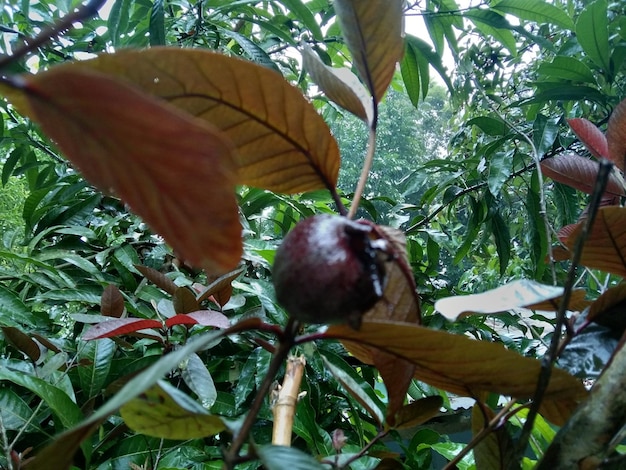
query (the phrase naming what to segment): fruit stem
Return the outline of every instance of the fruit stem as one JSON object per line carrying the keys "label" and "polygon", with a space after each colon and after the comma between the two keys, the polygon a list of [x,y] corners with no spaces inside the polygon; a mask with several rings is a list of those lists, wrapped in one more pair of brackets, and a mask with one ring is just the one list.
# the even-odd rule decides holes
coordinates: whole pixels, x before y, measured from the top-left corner
{"label": "fruit stem", "polygon": [[356,213],[372,166],[376,144],[376,131],[374,126],[370,127],[370,128],[366,155],[361,173],[355,192],[351,206],[348,214],[348,218],[353,219]]}
{"label": "fruit stem", "polygon": [[270,363],[263,381],[257,390],[257,394],[242,425],[234,439],[229,449],[224,454],[223,470],[232,470],[234,466],[239,460],[239,452],[247,440],[250,432],[264,401],[269,393],[271,386],[278,371],[287,358],[291,349],[295,343],[295,337],[301,323],[292,317],[290,317],[283,333],[279,340],[279,344]]}

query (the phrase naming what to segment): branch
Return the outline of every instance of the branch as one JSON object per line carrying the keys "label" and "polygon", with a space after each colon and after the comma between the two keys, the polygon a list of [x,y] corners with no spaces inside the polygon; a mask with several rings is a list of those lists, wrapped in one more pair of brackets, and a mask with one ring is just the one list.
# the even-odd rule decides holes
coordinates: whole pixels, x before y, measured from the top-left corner
{"label": "branch", "polygon": [[551,377],[553,367],[558,355],[561,333],[566,321],[566,314],[576,278],[576,272],[582,253],[584,244],[593,226],[609,176],[613,166],[608,160],[602,158],[589,207],[589,216],[576,243],[562,299],[557,313],[555,327],[549,348],[543,358],[537,385],[524,427],[518,440],[516,452],[518,458],[513,460],[519,463],[526,449],[538,411]]}
{"label": "branch", "polygon": [[44,29],[41,33],[31,40],[26,42],[23,46],[19,48],[11,55],[0,57],[0,70],[15,61],[25,56],[55,37],[61,34],[65,31],[71,28],[73,23],[82,21],[92,16],[94,16],[107,0],[90,0],[83,6],[76,11],[68,14],[64,17],[56,24]]}
{"label": "branch", "polygon": [[297,404],[301,381],[304,371],[306,363],[304,356],[288,358],[283,384],[275,391],[275,399],[272,400],[273,428],[272,444],[289,447],[291,443],[293,423]]}

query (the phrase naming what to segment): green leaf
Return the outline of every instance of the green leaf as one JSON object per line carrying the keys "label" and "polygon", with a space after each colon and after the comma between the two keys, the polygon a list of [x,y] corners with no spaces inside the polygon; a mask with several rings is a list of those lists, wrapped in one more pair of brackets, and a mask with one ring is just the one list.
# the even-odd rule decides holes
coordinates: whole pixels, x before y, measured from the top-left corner
{"label": "green leaf", "polygon": [[580,45],[592,61],[606,73],[609,71],[609,62],[610,54],[608,25],[607,4],[607,0],[597,0],[586,7],[579,16],[576,25],[576,36]]}
{"label": "green leaf", "polygon": [[320,25],[311,11],[308,6],[304,4],[301,0],[283,0],[282,4],[286,6],[293,14],[295,18],[306,26],[312,34],[315,40],[320,41],[324,41],[324,35],[321,30]]}
{"label": "green leaf", "polygon": [[[447,70],[442,61],[442,59],[432,48],[427,42],[413,35],[406,35],[405,38],[406,49],[410,47],[414,49],[414,53],[417,58],[424,57],[432,67],[436,70],[443,80],[447,87],[451,92],[455,89],[448,76]],[[428,76],[426,72],[422,71],[421,62],[420,63],[420,76],[422,77],[422,81]],[[424,90],[424,86],[422,83],[422,90]]]}
{"label": "green leaf", "polygon": [[562,56],[556,56],[551,63],[542,62],[536,72],[541,76],[577,82],[596,84],[596,81],[594,75],[590,68],[584,63],[572,57]]}
{"label": "green leaf", "polygon": [[181,366],[181,374],[186,384],[198,397],[203,407],[207,409],[211,408],[217,398],[217,391],[215,387],[213,379],[209,371],[203,362],[197,354],[193,352]]}
{"label": "green leaf", "polygon": [[25,388],[37,395],[45,402],[62,425],[64,429],[71,427],[78,423],[82,418],[82,414],[79,408],[64,391],[39,378],[29,376],[22,372],[15,372],[4,368],[0,370],[0,380],[8,381]]}
{"label": "green leaf", "polygon": [[152,46],[165,45],[166,42],[165,37],[164,8],[164,0],[154,0],[153,3],[150,15],[149,32],[150,45]]}
{"label": "green leaf", "polygon": [[545,258],[548,246],[548,240],[546,232],[546,226],[542,214],[540,203],[539,184],[538,175],[535,170],[531,177],[531,183],[528,192],[526,202],[526,207],[528,215],[528,229],[527,237],[530,247],[530,256],[534,271],[533,278],[540,279],[546,267]]}
{"label": "green leaf", "polygon": [[117,46],[120,42],[120,35],[127,32],[130,15],[130,10],[131,0],[116,0],[111,9],[107,24],[108,29],[113,46]]}
{"label": "green leaf", "polygon": [[499,211],[496,211],[492,216],[489,223],[494,239],[499,259],[500,271],[500,276],[504,275],[510,259],[511,251],[511,239],[509,227]]}
{"label": "green leaf", "polygon": [[0,390],[0,415],[2,419],[2,425],[7,430],[16,431],[21,429],[29,422],[27,432],[43,432],[36,421],[31,419],[33,411],[20,395],[10,388],[2,387]]}
{"label": "green leaf", "polygon": [[19,328],[24,325],[28,326],[32,328],[37,328],[37,319],[30,310],[16,294],[3,286],[0,286],[0,324]]}
{"label": "green leaf", "polygon": [[543,155],[551,149],[558,135],[558,118],[554,119],[548,119],[544,114],[538,114],[533,124],[533,142],[539,155]]}
{"label": "green leaf", "polygon": [[318,461],[311,456],[297,449],[289,447],[268,445],[256,448],[256,453],[264,467],[268,470],[282,470],[286,469],[297,470],[323,470],[327,467],[322,466]]}
{"label": "green leaf", "polygon": [[506,14],[510,14],[524,20],[535,22],[541,24],[546,23],[550,23],[565,29],[574,30],[574,24],[572,20],[563,9],[555,6],[542,0],[502,0],[490,8]]}
{"label": "green leaf", "polygon": [[248,397],[255,387],[255,381],[257,361],[261,348],[257,348],[249,354],[246,361],[240,371],[237,383],[234,392],[236,409],[238,409],[244,404]]}
{"label": "green leaf", "polygon": [[103,390],[106,384],[108,378],[115,349],[115,343],[109,339],[102,339],[98,341],[88,341],[82,342],[79,351],[79,360],[78,373],[82,392],[86,395],[86,398],[92,398],[98,396]]}
{"label": "green leaf", "polygon": [[471,9],[464,13],[464,16],[472,21],[478,30],[486,37],[491,37],[501,43],[509,52],[513,56],[517,56],[517,47],[515,38],[513,34],[510,30],[513,28],[507,20],[502,16],[494,11],[475,8]]}
{"label": "green leaf", "polygon": [[420,69],[417,55],[415,49],[407,42],[404,55],[400,65],[401,75],[409,98],[413,106],[417,107],[420,100]]}
{"label": "green leaf", "polygon": [[385,414],[384,406],[378,398],[373,390],[356,371],[338,356],[325,352],[322,356],[325,366],[342,385],[364,408],[381,425],[384,421]]}
{"label": "green leaf", "polygon": [[497,152],[492,155],[489,161],[488,186],[491,193],[494,197],[498,196],[502,187],[511,175],[512,169],[512,160],[511,155],[507,152]]}
{"label": "green leaf", "polygon": [[215,435],[227,428],[221,418],[210,414],[199,404],[182,392],[164,381],[158,381],[158,383],[127,403],[120,409],[120,413],[126,424],[136,432],[159,438],[184,440],[200,438]]}
{"label": "green leaf", "polygon": [[502,119],[494,117],[488,116],[480,116],[471,119],[464,125],[468,127],[474,125],[480,128],[484,132],[488,135],[493,136],[501,136],[506,135],[508,128],[507,124]]}

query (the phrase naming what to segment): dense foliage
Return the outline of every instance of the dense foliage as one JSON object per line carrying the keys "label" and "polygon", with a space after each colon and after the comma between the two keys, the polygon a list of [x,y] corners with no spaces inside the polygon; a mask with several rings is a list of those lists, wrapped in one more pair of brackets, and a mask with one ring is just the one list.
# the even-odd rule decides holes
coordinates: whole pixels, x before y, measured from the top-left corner
{"label": "dense foliage", "polygon": [[[0,464],[5,468],[181,469],[238,468],[441,468],[449,461],[461,468],[571,468],[572,461],[620,466],[619,430],[626,418],[613,409],[614,427],[585,426],[581,413],[611,422],[594,407],[579,379],[597,379],[613,357],[607,378],[624,376],[617,345],[625,326],[617,311],[626,294],[621,287],[626,253],[620,198],[624,198],[625,111],[617,105],[626,97],[626,26],[623,2],[511,0],[468,2],[441,0],[406,3],[402,12],[411,24],[399,50],[387,30],[367,36],[362,51],[349,40],[355,23],[367,32],[393,23],[393,9],[369,0],[389,16],[346,15],[356,0],[205,1],[117,0],[35,48],[28,41],[81,7],[76,1],[42,0],[4,5],[0,13],[0,85],[2,188],[0,192],[0,351]],[[385,295],[358,331],[339,325],[326,331],[313,324],[292,333],[287,313],[275,300],[271,271],[276,247],[297,222],[314,214],[342,212],[358,207],[358,215],[372,222],[376,239],[392,244]],[[176,102],[176,87],[163,92],[143,74],[155,62],[164,75],[249,115],[261,108],[261,123],[273,125],[285,106],[286,129],[271,128],[294,142],[302,136],[293,129],[300,115],[319,112],[333,132],[304,152],[316,169],[312,184],[277,175],[297,159],[290,154],[276,163],[254,160],[266,172],[255,180],[233,161],[248,143],[227,110],[214,117],[194,100]],[[269,445],[277,418],[263,390],[285,375],[284,352],[307,358],[288,448]],[[373,111],[343,103],[315,74],[345,66],[362,78],[361,91],[371,98]],[[72,130],[80,118],[50,111],[70,103],[70,110],[89,103],[86,137]],[[166,197],[154,204],[125,196],[144,189],[139,169]],[[186,262],[187,241],[216,266],[227,266],[231,257],[241,261],[221,270]],[[356,186],[375,131],[374,161],[361,200]],[[157,153],[169,126],[190,127],[172,145],[177,154]],[[597,212],[598,221],[584,251],[575,246],[576,237]],[[376,48],[402,52],[398,69],[393,56],[377,70]],[[595,180],[607,167],[592,158],[610,159],[615,165],[605,190]],[[619,393],[609,387],[600,398],[618,410],[626,408]],[[243,249],[239,257],[227,227],[243,225]],[[125,98],[108,107],[105,92],[122,84]],[[221,152],[194,155],[193,142],[209,142]],[[156,158],[133,166],[153,138]],[[195,240],[185,222],[190,219],[211,241]],[[274,149],[260,138],[250,157]],[[102,159],[89,137],[113,149]],[[78,142],[79,160],[65,142],[67,134]],[[587,268],[569,272],[571,253]],[[166,230],[151,230],[163,208]],[[107,51],[112,61],[83,62]],[[148,61],[133,53],[136,48],[153,51]],[[220,53],[196,61],[194,51]],[[604,435],[592,450],[580,444]],[[189,78],[197,72],[208,80],[199,85]],[[185,206],[163,206],[186,195]],[[421,307],[413,300],[413,280],[421,297]],[[553,382],[536,385],[547,369]],[[282,104],[271,102],[273,90],[280,90]],[[576,435],[576,459],[567,435]],[[335,139],[342,161],[332,159]],[[309,121],[320,134],[325,123]],[[483,297],[453,297],[487,291]],[[558,354],[562,368],[550,368]],[[452,432],[472,430],[473,438]],[[308,99],[291,98],[296,89]],[[534,359],[547,354],[543,367]]]}

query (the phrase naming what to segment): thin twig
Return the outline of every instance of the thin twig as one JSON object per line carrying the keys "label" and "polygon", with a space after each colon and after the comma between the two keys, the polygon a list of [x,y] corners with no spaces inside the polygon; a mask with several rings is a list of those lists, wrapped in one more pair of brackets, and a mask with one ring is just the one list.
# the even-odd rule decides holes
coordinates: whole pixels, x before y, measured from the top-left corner
{"label": "thin twig", "polygon": [[26,43],[11,54],[4,57],[0,56],[0,70],[15,61],[25,56],[38,48],[53,38],[61,34],[72,26],[73,23],[82,21],[95,15],[107,0],[90,0],[83,6],[74,12],[68,14],[57,23],[45,29],[34,38]]}
{"label": "thin twig", "polygon": [[512,460],[519,463],[526,449],[538,411],[550,381],[553,366],[558,356],[561,332],[565,324],[567,310],[576,278],[576,271],[581,258],[584,245],[592,229],[613,165],[607,160],[601,159],[599,169],[589,207],[589,216],[584,225],[581,233],[576,241],[564,291],[557,315],[554,332],[551,340],[550,347],[542,359],[541,368],[535,393],[523,428],[517,443],[516,454],[518,458]]}
{"label": "thin twig", "polygon": [[228,449],[224,454],[224,463],[223,468],[226,470],[232,470],[239,459],[239,452],[247,440],[253,425],[264,402],[270,390],[273,381],[278,371],[288,356],[290,351],[294,344],[296,333],[299,327],[299,322],[292,317],[290,317],[275,353],[266,372],[264,379],[257,391],[257,394],[249,410],[243,423]]}
{"label": "thin twig", "polygon": [[355,192],[351,206],[348,214],[348,218],[354,218],[358,208],[372,165],[375,152],[376,142],[376,134],[375,125],[371,125],[370,129],[366,155],[361,173]]}

